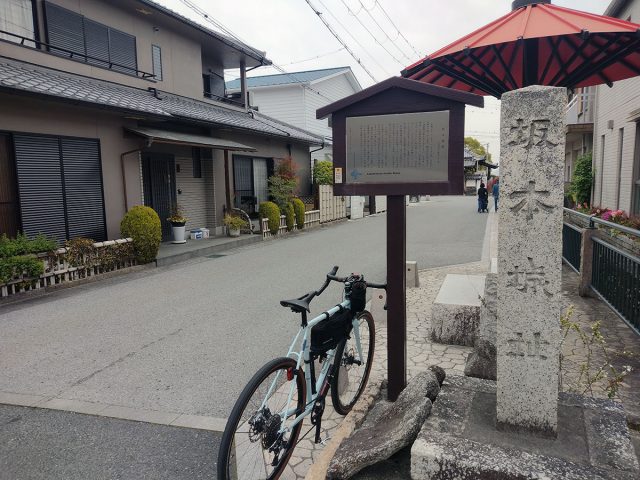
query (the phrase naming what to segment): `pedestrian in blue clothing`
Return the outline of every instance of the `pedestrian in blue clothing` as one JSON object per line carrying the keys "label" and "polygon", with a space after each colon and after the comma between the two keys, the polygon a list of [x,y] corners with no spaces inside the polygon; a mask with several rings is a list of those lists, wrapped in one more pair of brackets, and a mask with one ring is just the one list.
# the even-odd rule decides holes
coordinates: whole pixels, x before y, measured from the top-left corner
{"label": "pedestrian in blue clothing", "polygon": [[494,198],[495,211],[497,212],[498,210],[499,190],[499,179],[496,179],[496,181],[493,186],[492,190],[492,194]]}

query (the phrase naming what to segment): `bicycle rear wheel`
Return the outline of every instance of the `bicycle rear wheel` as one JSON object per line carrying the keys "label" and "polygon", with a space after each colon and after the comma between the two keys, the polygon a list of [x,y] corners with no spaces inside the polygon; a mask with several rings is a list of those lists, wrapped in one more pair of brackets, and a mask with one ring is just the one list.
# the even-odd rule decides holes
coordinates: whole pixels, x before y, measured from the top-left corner
{"label": "bicycle rear wheel", "polygon": [[372,364],[375,341],[375,327],[372,315],[367,310],[358,315],[358,321],[362,358],[359,354],[356,342],[356,332],[352,331],[349,337],[339,344],[336,351],[335,364],[337,368],[331,384],[331,397],[334,408],[339,414],[344,415],[348,414],[361,395],[368,380]]}
{"label": "bicycle rear wheel", "polygon": [[[286,410],[295,410],[297,414],[302,413],[305,406],[305,387],[304,376],[301,370],[296,368],[296,363],[292,358],[282,358],[274,359],[258,371],[243,390],[235,405],[227,422],[220,446],[217,469],[219,480],[274,480],[279,478],[288,461],[297,441],[303,422],[299,422],[290,432],[280,435],[279,431],[284,421],[280,414]],[[294,388],[291,404],[287,404],[292,384]]]}

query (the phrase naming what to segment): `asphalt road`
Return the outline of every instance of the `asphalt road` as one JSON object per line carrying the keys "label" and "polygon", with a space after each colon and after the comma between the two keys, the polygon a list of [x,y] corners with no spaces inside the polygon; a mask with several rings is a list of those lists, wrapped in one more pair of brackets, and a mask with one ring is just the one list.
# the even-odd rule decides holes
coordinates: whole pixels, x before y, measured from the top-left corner
{"label": "asphalt road", "polygon": [[65,412],[4,405],[0,406],[0,480],[111,480],[115,479],[200,480],[215,478],[216,460],[221,434],[216,432],[173,427]]}
{"label": "asphalt road", "polygon": [[[58,292],[43,298],[0,309],[0,391],[88,401],[137,408],[226,418],[240,391],[252,374],[270,358],[284,355],[298,324],[297,316],[279,306],[279,300],[298,296],[320,286],[325,274],[334,265],[340,265],[340,273],[361,272],[372,281],[385,281],[386,214],[311,231],[231,251],[224,257],[198,260]],[[418,261],[419,269],[480,260],[487,216],[476,213],[476,200],[472,197],[441,198],[408,208],[408,234],[407,259]],[[339,301],[339,290],[336,284],[313,304],[315,313]]]}

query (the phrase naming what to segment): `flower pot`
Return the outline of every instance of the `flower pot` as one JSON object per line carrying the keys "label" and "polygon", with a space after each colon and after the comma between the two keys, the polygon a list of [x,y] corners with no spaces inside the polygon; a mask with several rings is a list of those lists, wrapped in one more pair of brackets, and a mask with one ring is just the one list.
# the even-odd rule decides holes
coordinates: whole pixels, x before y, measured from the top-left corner
{"label": "flower pot", "polygon": [[181,244],[186,243],[185,223],[172,223],[172,233],[173,239],[172,243],[177,244]]}
{"label": "flower pot", "polygon": [[228,233],[230,237],[239,237],[240,235],[240,229],[234,229],[228,228]]}

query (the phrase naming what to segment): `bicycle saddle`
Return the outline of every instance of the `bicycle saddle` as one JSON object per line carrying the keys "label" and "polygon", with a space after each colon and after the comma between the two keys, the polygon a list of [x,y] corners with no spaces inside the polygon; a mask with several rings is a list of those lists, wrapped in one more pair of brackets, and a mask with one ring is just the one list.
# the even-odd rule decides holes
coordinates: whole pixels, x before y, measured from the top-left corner
{"label": "bicycle saddle", "polygon": [[293,312],[301,313],[305,310],[310,313],[310,303],[313,298],[317,295],[317,291],[313,291],[296,299],[288,300],[283,300],[279,303],[284,307],[289,307]]}

